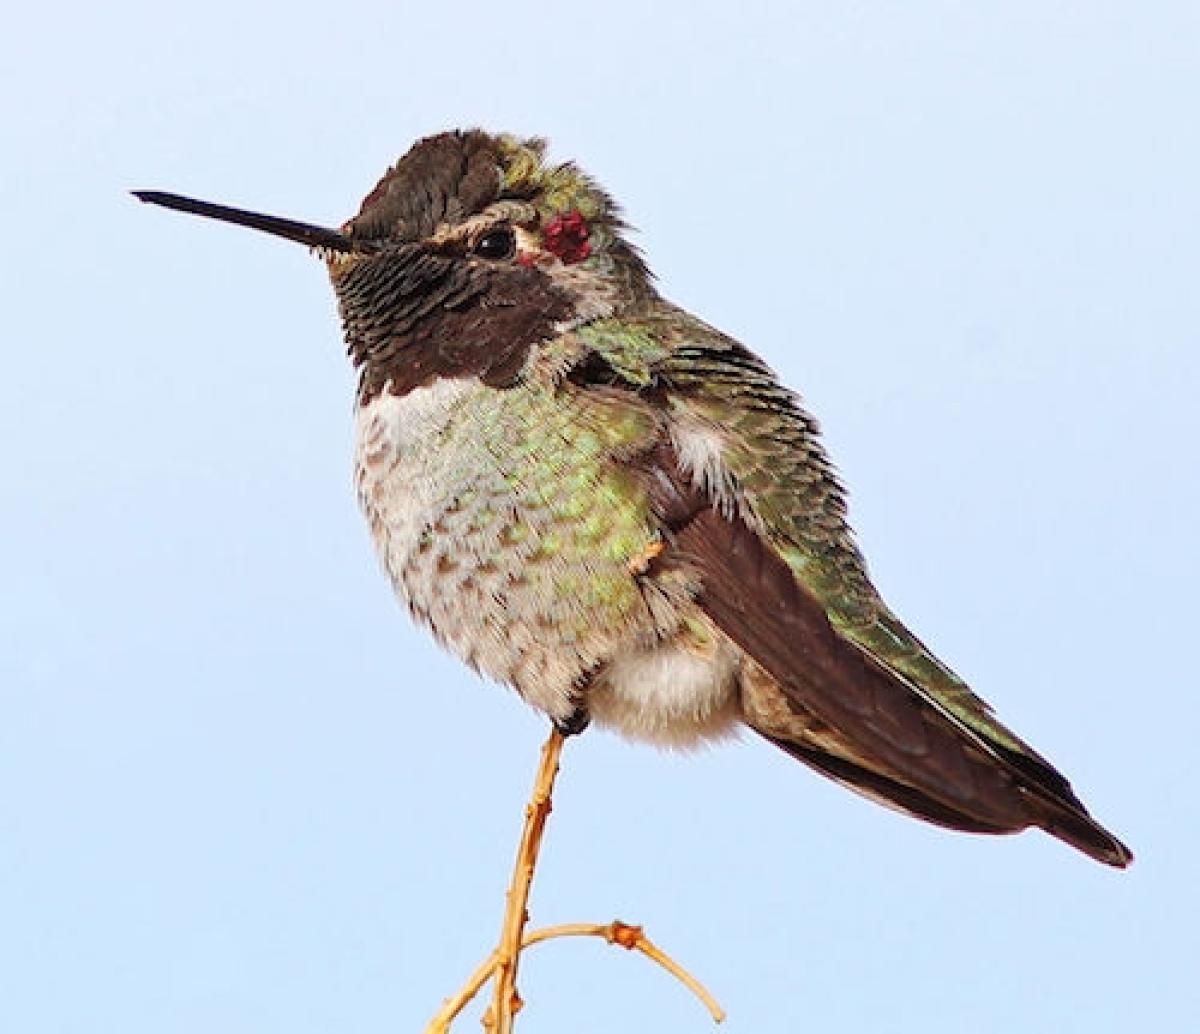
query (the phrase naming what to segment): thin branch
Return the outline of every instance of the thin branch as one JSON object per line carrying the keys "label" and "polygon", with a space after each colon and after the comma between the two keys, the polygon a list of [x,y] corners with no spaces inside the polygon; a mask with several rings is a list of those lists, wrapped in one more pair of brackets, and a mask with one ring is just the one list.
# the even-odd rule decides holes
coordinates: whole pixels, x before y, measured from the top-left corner
{"label": "thin branch", "polygon": [[445,1001],[439,1011],[427,1025],[424,1034],[445,1034],[449,1031],[451,1024],[476,995],[495,971],[498,960],[498,953],[493,951],[472,974],[462,989],[456,994]]}
{"label": "thin branch", "polygon": [[[645,936],[642,928],[617,921],[607,924],[567,923],[526,933],[521,942],[521,950],[538,943],[557,938],[594,936],[627,949],[639,951],[668,971],[696,995],[708,1010],[715,1023],[721,1023],[726,1017],[725,1012],[702,984],[678,963]],[[496,971],[499,963],[499,952],[493,952],[476,970],[457,994],[447,1000],[425,1029],[425,1034],[447,1034],[453,1021]]]}
{"label": "thin branch", "polygon": [[565,924],[526,933],[527,905],[547,821],[552,808],[552,795],[564,741],[564,735],[553,728],[543,747],[531,797],[526,809],[525,820],[508,893],[498,946],[471,975],[462,989],[447,1000],[425,1029],[425,1034],[447,1034],[453,1021],[493,976],[495,995],[482,1020],[486,1034],[512,1034],[514,1019],[522,1004],[515,984],[521,951],[534,944],[560,937],[601,937],[609,943],[642,953],[672,974],[700,999],[716,1023],[722,1023],[726,1014],[702,984],[645,936],[642,928],[616,920],[608,924]]}
{"label": "thin branch", "polygon": [[707,989],[681,965],[646,937],[642,928],[615,920],[609,924],[563,924],[538,930],[526,935],[522,948],[553,938],[575,936],[600,936],[609,943],[640,952],[657,963],[674,976],[697,997],[708,1010],[714,1022],[720,1024],[726,1017],[726,1013]]}
{"label": "thin branch", "polygon": [[506,904],[496,956],[493,1003],[483,1021],[484,1028],[491,1034],[512,1034],[513,1021],[522,1004],[516,985],[523,931],[528,920],[527,905],[547,820],[552,809],[552,794],[565,737],[553,727],[543,748],[526,817]]}

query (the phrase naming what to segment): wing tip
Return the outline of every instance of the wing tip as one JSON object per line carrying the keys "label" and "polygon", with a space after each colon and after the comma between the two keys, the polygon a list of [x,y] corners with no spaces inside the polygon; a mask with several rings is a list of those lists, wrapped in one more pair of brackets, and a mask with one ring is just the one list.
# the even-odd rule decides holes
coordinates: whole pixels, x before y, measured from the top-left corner
{"label": "wing tip", "polygon": [[1094,820],[1084,811],[1054,807],[1043,812],[1038,821],[1038,825],[1049,834],[1077,849],[1097,861],[1118,869],[1128,868],[1134,860],[1133,852],[1118,838]]}

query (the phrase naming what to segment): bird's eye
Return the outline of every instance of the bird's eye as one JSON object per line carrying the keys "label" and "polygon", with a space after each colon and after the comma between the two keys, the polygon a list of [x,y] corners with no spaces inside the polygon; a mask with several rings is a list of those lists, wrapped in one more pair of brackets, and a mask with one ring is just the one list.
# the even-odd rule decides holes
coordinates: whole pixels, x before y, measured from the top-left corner
{"label": "bird's eye", "polygon": [[503,260],[511,257],[515,250],[516,244],[515,235],[511,227],[501,226],[489,231],[480,238],[474,246],[473,251],[476,255],[491,260]]}

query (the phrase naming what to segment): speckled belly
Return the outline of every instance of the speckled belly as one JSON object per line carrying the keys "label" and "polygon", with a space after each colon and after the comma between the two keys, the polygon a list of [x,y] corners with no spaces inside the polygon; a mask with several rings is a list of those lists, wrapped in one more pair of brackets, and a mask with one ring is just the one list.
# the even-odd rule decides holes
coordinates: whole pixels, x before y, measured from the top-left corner
{"label": "speckled belly", "polygon": [[381,395],[359,410],[356,467],[359,495],[382,561],[398,593],[418,621],[429,626],[442,644],[487,676],[514,686],[528,702],[555,718],[569,717],[589,676],[603,672],[589,692],[589,706],[597,720],[638,737],[674,743],[723,732],[729,724],[739,657],[725,639],[688,615],[687,598],[672,598],[671,587],[647,586],[634,576],[635,562],[656,534],[630,475],[610,460],[610,454],[649,432],[644,418],[576,411],[519,388],[503,393],[468,380],[443,380],[400,397]]}

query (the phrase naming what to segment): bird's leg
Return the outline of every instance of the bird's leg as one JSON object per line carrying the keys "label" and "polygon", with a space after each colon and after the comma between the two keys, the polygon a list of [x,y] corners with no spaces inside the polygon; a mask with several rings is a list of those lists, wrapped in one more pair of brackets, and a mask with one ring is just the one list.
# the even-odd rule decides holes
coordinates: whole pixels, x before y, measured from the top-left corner
{"label": "bird's leg", "polygon": [[494,1034],[511,1034],[514,1016],[522,1004],[516,988],[516,980],[523,933],[528,918],[527,904],[547,819],[551,810],[552,793],[565,737],[565,733],[555,726],[544,744],[530,800],[526,809],[525,821],[507,898],[496,958],[493,1002],[483,1020],[485,1029]]}
{"label": "bird's leg", "polygon": [[590,713],[584,703],[579,703],[566,718],[554,720],[554,725],[564,738],[580,734],[588,728],[591,718]]}

